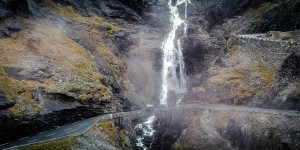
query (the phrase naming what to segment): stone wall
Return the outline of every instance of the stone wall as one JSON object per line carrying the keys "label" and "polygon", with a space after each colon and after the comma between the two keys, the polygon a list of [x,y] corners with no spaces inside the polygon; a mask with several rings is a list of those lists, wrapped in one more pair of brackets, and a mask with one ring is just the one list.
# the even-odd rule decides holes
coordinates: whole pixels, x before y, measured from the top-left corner
{"label": "stone wall", "polygon": [[244,58],[244,63],[249,64],[250,62],[253,63],[262,63],[267,64],[273,66],[277,69],[279,69],[281,65],[286,58],[293,53],[295,53],[299,52],[300,48],[300,43],[298,42],[286,41],[263,38],[244,36],[232,36],[232,40],[233,48],[241,58]]}

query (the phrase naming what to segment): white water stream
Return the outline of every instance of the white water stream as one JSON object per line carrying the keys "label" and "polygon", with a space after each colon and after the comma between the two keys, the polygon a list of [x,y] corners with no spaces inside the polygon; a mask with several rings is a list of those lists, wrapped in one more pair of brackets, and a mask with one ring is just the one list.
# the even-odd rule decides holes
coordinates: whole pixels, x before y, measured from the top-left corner
{"label": "white water stream", "polygon": [[[168,5],[170,12],[170,16],[171,30],[166,40],[162,43],[163,57],[162,80],[163,78],[162,88],[160,98],[160,105],[168,105],[168,94],[170,90],[174,91],[179,98],[176,102],[177,104],[180,103],[181,99],[187,88],[186,83],[185,72],[185,68],[181,45],[181,38],[186,35],[187,28],[187,24],[186,20],[187,16],[187,7],[190,2],[189,0],[177,0],[175,4],[173,4],[174,0],[169,0]],[[143,135],[137,137],[137,141],[136,146],[143,148],[143,150],[147,150],[147,148],[143,142],[145,136],[152,136],[155,131],[153,128],[153,123],[156,116],[152,116],[147,119],[147,121],[139,124],[134,128],[142,129]],[[178,5],[179,6],[183,4],[185,5],[185,10],[184,19],[181,19],[178,9]],[[175,35],[180,29],[183,30],[184,35],[179,37]]]}
{"label": "white water stream", "polygon": [[[190,1],[188,0],[177,0],[176,4],[173,7],[172,2],[172,0],[169,0],[168,7],[169,5],[171,15],[170,18],[171,25],[172,24],[170,33],[169,33],[168,37],[163,43],[161,48],[163,49],[163,60],[162,77],[163,81],[162,85],[162,89],[160,97],[160,104],[163,105],[167,105],[168,103],[168,94],[171,90],[175,92],[179,98],[176,103],[179,103],[181,99],[183,94],[186,92],[186,88],[185,69],[183,57],[181,49],[181,37],[176,36],[177,31],[183,24],[183,28],[184,36],[186,35],[187,25],[186,19],[187,15],[187,6]],[[180,16],[178,9],[178,5],[179,6],[183,4],[185,4],[185,16],[184,14],[185,19],[181,19]]]}

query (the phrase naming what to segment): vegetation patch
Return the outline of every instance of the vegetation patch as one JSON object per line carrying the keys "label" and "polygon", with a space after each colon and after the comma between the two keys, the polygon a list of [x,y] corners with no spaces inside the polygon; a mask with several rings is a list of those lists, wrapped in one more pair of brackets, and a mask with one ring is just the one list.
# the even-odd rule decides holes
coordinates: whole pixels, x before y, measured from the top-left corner
{"label": "vegetation patch", "polygon": [[115,23],[111,22],[110,22],[99,16],[93,15],[95,16],[87,17],[83,16],[71,6],[66,6],[58,5],[55,1],[51,0],[47,1],[45,1],[46,6],[50,9],[51,12],[60,16],[61,17],[66,18],[79,23],[97,26],[108,28],[108,32],[107,33],[111,35],[119,31],[124,30],[123,28],[118,27]]}
{"label": "vegetation patch", "polygon": [[66,138],[60,139],[48,142],[38,144],[30,146],[25,147],[21,147],[20,150],[72,150],[72,148],[77,142],[76,138],[74,137],[68,137]]}
{"label": "vegetation patch", "polygon": [[252,65],[251,66],[252,70],[261,78],[263,79],[265,85],[270,86],[271,86],[271,85],[275,78],[276,73],[276,69],[273,67],[269,65],[261,63],[257,63]]}
{"label": "vegetation patch", "polygon": [[102,122],[95,125],[94,130],[99,132],[99,134],[104,135],[105,139],[111,144],[116,147],[122,147],[122,149],[129,149],[128,145],[126,143],[126,139],[127,137],[125,131],[123,130],[119,127],[113,125],[113,121],[109,121],[105,122]]}
{"label": "vegetation patch", "polygon": [[247,100],[251,98],[260,90],[261,90],[260,87],[252,86],[246,82],[246,77],[247,79],[248,75],[246,72],[236,72],[228,68],[215,67],[211,67],[208,71],[212,74],[215,74],[207,81],[212,84],[217,86],[221,86],[224,90],[227,90],[229,97],[230,100],[235,104],[241,104]]}
{"label": "vegetation patch", "polygon": [[212,74],[216,74],[216,75],[210,78],[209,77],[209,82],[218,85],[222,85],[237,84],[241,84],[245,78],[246,77],[245,73],[241,72],[235,72],[228,68],[215,67],[211,67],[208,71]]}
{"label": "vegetation patch", "polygon": [[[37,101],[33,100],[32,90],[36,88],[41,88],[50,93],[59,93],[83,100],[110,100],[112,94],[108,87],[104,86],[101,81],[104,77],[97,69],[97,67],[93,60],[90,58],[90,54],[82,47],[68,37],[65,33],[54,27],[48,26],[40,22],[35,22],[29,19],[17,18],[29,25],[30,24],[35,28],[31,29],[25,29],[19,32],[12,33],[11,37],[0,39],[1,54],[0,57],[0,88],[4,93],[8,100],[17,104],[8,110],[13,113],[14,116],[20,118],[29,115],[34,115],[40,112],[41,109]],[[55,74],[51,78],[47,78],[42,81],[28,80],[22,80],[22,81],[10,78],[3,68],[6,67],[12,67],[21,68],[25,71],[34,71],[45,68]]]}
{"label": "vegetation patch", "polygon": [[196,87],[192,89],[193,92],[200,93],[205,93],[206,89],[202,86],[198,87]]}
{"label": "vegetation patch", "polygon": [[[20,118],[26,116],[29,111],[32,113],[37,113],[41,110],[40,109],[39,105],[33,100],[32,95],[32,90],[36,84],[36,82],[32,81],[19,81],[11,78],[7,76],[7,75],[2,67],[0,67],[0,90],[4,92],[7,99],[12,102],[16,102],[16,103],[13,107],[9,108],[9,111],[12,112],[15,117],[19,117]],[[27,111],[24,109],[24,105],[18,102],[21,101],[25,102],[33,108],[33,109]]]}

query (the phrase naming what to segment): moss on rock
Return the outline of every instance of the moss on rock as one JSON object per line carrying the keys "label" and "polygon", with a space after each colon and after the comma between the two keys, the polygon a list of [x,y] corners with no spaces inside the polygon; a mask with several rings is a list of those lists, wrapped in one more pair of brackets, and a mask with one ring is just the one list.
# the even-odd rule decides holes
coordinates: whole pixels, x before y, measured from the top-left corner
{"label": "moss on rock", "polygon": [[127,136],[124,130],[123,131],[120,127],[114,126],[112,121],[109,121],[105,122],[99,123],[91,130],[99,132],[99,134],[103,136],[109,143],[116,147],[121,147],[123,149],[129,149],[129,147],[126,142],[127,140]]}
{"label": "moss on rock", "polygon": [[261,63],[257,63],[252,65],[251,66],[251,67],[256,74],[261,78],[262,78],[265,84],[265,85],[270,86],[275,78],[276,73],[276,69],[272,66],[265,64]]}
{"label": "moss on rock", "polygon": [[79,23],[91,25],[108,28],[109,29],[107,32],[108,35],[111,35],[119,31],[124,30],[123,28],[118,27],[115,23],[108,21],[103,18],[99,16],[94,15],[90,17],[86,17],[82,15],[71,6],[66,6],[58,5],[55,1],[51,0],[47,1],[45,1],[46,6],[50,9],[51,12],[60,16],[61,17],[66,18]]}

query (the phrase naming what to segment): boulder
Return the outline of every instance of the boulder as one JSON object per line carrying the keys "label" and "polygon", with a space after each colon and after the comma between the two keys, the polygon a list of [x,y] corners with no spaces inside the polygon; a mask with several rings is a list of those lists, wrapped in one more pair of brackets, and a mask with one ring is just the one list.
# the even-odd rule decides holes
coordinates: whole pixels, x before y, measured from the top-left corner
{"label": "boulder", "polygon": [[0,30],[0,38],[10,37],[11,33],[6,29],[2,30]]}
{"label": "boulder", "polygon": [[22,23],[16,20],[15,20],[11,22],[10,23],[8,26],[8,30],[11,31],[21,31],[23,27]]}
{"label": "boulder", "polygon": [[0,91],[0,111],[2,109],[6,109],[12,106],[13,104],[13,103],[8,101],[4,93],[5,92]]}

